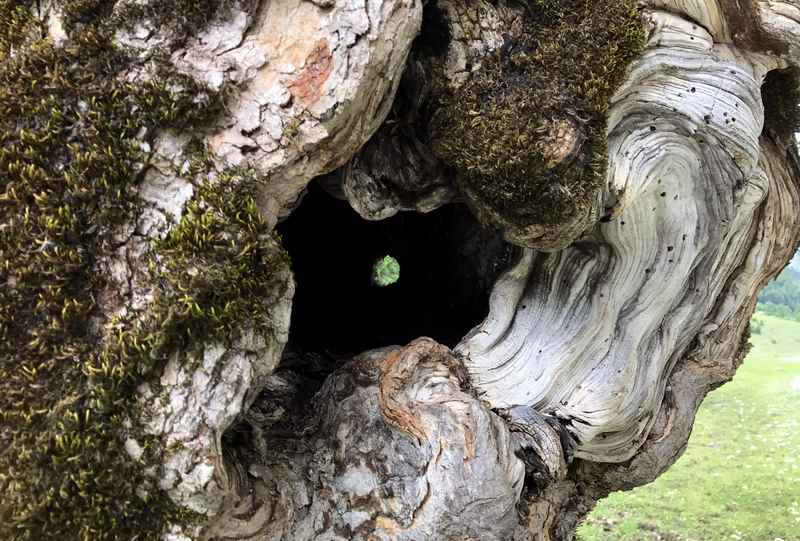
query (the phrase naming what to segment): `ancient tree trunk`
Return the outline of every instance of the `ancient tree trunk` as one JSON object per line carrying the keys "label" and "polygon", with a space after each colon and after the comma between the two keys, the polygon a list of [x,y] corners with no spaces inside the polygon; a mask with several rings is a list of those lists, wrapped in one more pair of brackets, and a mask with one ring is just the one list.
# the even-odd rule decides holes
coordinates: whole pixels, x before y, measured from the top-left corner
{"label": "ancient tree trunk", "polygon": [[654,480],[684,451],[698,405],[708,391],[730,379],[746,353],[749,320],[760,288],[787,263],[800,240],[800,164],[792,135],[800,123],[800,2],[577,0],[308,0],[96,1],[0,1],[0,230],[0,339],[0,484],[3,539],[244,539],[567,540],[598,498]]}

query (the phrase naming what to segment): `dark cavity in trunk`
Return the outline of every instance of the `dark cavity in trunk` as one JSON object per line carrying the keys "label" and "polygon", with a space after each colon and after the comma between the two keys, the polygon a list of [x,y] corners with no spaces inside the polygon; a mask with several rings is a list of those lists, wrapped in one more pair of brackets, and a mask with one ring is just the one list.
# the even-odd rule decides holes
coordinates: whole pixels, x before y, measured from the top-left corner
{"label": "dark cavity in trunk", "polygon": [[[301,204],[278,228],[291,259],[297,286],[293,306],[290,334],[290,348],[348,357],[369,349],[391,345],[403,345],[420,336],[428,336],[452,348],[472,328],[486,318],[490,291],[498,275],[506,266],[512,250],[495,231],[482,228],[463,205],[453,204],[427,214],[404,212],[385,220],[374,222],[364,220],[344,201],[335,199],[313,182]],[[381,288],[373,282],[374,264],[388,255],[396,259],[400,268],[399,281]]]}

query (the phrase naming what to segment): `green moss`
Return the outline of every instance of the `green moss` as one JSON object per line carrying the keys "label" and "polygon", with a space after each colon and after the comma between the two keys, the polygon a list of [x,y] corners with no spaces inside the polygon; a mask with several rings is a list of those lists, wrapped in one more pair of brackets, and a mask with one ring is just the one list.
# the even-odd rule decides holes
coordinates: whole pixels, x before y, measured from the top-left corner
{"label": "green moss", "polygon": [[[213,16],[223,10],[229,9],[233,5],[233,0],[174,0],[167,2],[160,0],[147,0],[147,1],[127,4],[115,14],[114,25],[133,30],[138,22],[143,20],[152,21],[159,30],[166,30],[165,34],[175,41],[181,40],[199,28],[203,28],[210,21]],[[83,2],[93,2],[102,4],[105,0],[77,0]]]}
{"label": "green moss", "polygon": [[[526,3],[526,13],[521,32],[509,35],[504,46],[482,62],[481,68],[455,93],[444,97],[432,123],[432,144],[437,155],[456,170],[459,182],[493,211],[518,224],[557,224],[568,218],[580,204],[591,198],[604,177],[606,162],[605,119],[610,98],[621,83],[627,66],[645,45],[645,33],[635,0],[531,0]],[[554,135],[560,127],[570,127],[578,140],[573,152],[554,155],[553,148],[562,142]]]}
{"label": "green moss", "polygon": [[[109,41],[110,31],[88,9],[65,47],[55,48],[49,41],[9,27],[8,22],[22,16],[17,3],[0,4],[0,44],[9,52],[0,61],[0,414],[0,538],[9,540],[158,539],[167,520],[189,520],[156,490],[146,502],[135,493],[144,481],[143,471],[125,454],[123,422],[133,410],[136,386],[165,362],[167,353],[204,340],[230,338],[245,320],[268,326],[263,300],[287,260],[256,211],[250,194],[259,180],[248,171],[212,172],[209,164],[201,162],[190,174],[207,176],[174,232],[153,248],[154,299],[151,305],[122,321],[106,322],[96,300],[107,285],[95,268],[98,259],[112,254],[117,228],[137,212],[136,191],[144,158],[137,134],[154,133],[159,126],[187,131],[200,124],[220,106],[219,99],[186,78],[163,72],[153,82],[130,84],[117,77],[133,60]],[[100,341],[95,331],[109,329]]]}
{"label": "green moss", "polygon": [[780,140],[791,140],[794,134],[800,131],[800,70],[793,69],[775,70],[768,73],[762,87],[762,99],[765,111],[764,125],[766,129],[772,131]]}
{"label": "green moss", "polygon": [[30,1],[14,0],[0,0],[0,63],[8,58],[14,50],[20,47],[29,40],[37,31],[41,34],[41,29],[39,23],[32,15]]}
{"label": "green moss", "polygon": [[[53,5],[59,9],[62,17],[65,29],[70,34],[81,30],[83,26],[95,24],[99,21],[102,21],[110,23],[109,18],[115,8],[116,1],[98,0],[55,0]],[[104,26],[111,27],[111,23]]]}
{"label": "green moss", "polygon": [[161,294],[151,311],[159,322],[154,327],[167,338],[184,340],[183,347],[193,338],[202,337],[203,341],[233,340],[245,320],[259,331],[268,332],[272,327],[264,304],[281,286],[284,274],[289,265],[288,255],[279,247],[279,242],[258,212],[253,195],[262,181],[253,170],[233,169],[214,175],[214,179],[200,186],[194,198],[187,204],[180,223],[172,229],[166,238],[156,243],[155,248],[159,257],[154,274],[162,285]]}

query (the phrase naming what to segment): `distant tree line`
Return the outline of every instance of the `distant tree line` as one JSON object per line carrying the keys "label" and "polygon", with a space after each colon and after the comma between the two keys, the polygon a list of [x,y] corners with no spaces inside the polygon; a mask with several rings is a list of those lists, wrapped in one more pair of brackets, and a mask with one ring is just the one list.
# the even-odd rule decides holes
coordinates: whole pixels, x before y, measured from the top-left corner
{"label": "distant tree line", "polygon": [[780,318],[800,321],[800,271],[790,267],[784,270],[778,277],[765,288],[759,297],[757,310],[766,314]]}

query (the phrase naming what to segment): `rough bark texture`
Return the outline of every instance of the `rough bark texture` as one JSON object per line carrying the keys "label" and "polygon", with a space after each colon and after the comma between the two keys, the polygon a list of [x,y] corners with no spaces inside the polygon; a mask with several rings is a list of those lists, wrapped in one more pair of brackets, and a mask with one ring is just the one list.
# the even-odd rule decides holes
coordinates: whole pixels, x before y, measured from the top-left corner
{"label": "rough bark texture", "polygon": [[[605,65],[623,75],[618,84],[575,88],[531,66],[550,53],[531,46],[530,24],[573,24],[537,2],[382,0],[258,0],[221,2],[203,24],[182,35],[158,17],[157,2],[120,0],[105,7],[107,17],[140,15],[115,29],[112,41],[132,58],[114,79],[138,86],[157,81],[165,69],[186,79],[169,87],[176,93],[195,83],[194,108],[204,108],[212,95],[222,104],[190,127],[164,122],[136,134],[140,162],[132,190],[136,208],[115,227],[111,249],[98,253],[90,268],[105,278],[97,288],[89,335],[108,352],[121,319],[172,329],[175,313],[161,320],[147,311],[162,298],[181,305],[199,283],[223,284],[206,267],[259,251],[274,266],[269,289],[237,312],[225,320],[232,298],[208,310],[221,327],[199,326],[146,352],[161,361],[140,372],[116,439],[144,477],[136,493],[142,500],[160,494],[192,517],[173,512],[145,534],[175,541],[198,539],[322,540],[347,539],[560,541],[572,539],[577,525],[600,497],[650,482],[677,460],[686,445],[697,408],[707,392],[730,379],[747,351],[748,324],[760,289],[786,265],[800,240],[800,164],[790,129],[797,122],[795,105],[769,101],[796,91],[800,66],[800,2],[653,1],[637,11],[624,2],[607,2],[630,17],[620,43],[646,38],[640,48]],[[367,220],[379,222],[403,212],[431,212],[446,204],[463,204],[513,246],[513,259],[493,283],[486,316],[451,349],[427,337],[343,357],[293,344],[290,324],[295,283],[270,232],[298,207],[313,179]],[[509,111],[463,110],[467,143],[495,135],[481,129],[486,116],[512,122],[502,148],[504,193],[496,193],[500,180],[464,168],[442,130],[469,92],[485,92],[488,72],[502,83],[472,103],[513,104]],[[17,3],[34,14],[55,50],[69,46],[88,19],[72,20],[75,3]],[[38,532],[22,511],[0,504],[10,538],[35,538]],[[532,81],[576,94],[573,108],[561,94],[551,102],[519,105]],[[494,245],[477,268],[463,271],[478,282],[496,279],[500,250]],[[33,34],[4,41],[0,61],[10,63],[30,46]],[[534,191],[525,186],[530,151],[543,165]],[[107,523],[102,533],[79,525],[64,536],[120,537]],[[232,245],[234,254],[201,257],[207,230],[213,247]],[[229,213],[248,235],[229,229],[214,212]],[[485,248],[474,239],[464,249],[470,265]],[[520,163],[521,186],[508,181],[508,163]],[[761,89],[772,73],[787,87]],[[11,431],[3,427],[0,446],[12,448]],[[519,114],[541,104],[542,119]],[[0,488],[20,488],[3,475]],[[245,282],[250,270],[230,280]],[[3,215],[3,229],[16,223]]]}

